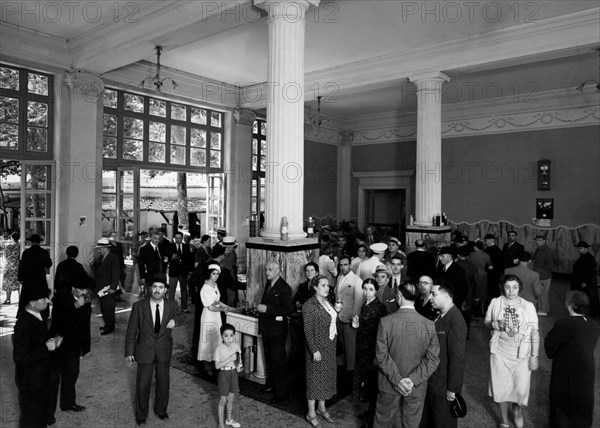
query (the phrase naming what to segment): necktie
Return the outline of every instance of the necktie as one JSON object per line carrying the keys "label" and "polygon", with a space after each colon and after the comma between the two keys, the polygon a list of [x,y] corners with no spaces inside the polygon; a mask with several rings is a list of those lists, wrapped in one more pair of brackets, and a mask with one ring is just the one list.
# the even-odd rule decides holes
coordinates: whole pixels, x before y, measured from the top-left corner
{"label": "necktie", "polygon": [[396,279],[394,279],[394,281],[393,285],[394,291],[398,289],[398,283]]}
{"label": "necktie", "polygon": [[157,335],[159,333],[161,324],[160,317],[159,304],[156,304],[155,318],[154,331]]}
{"label": "necktie", "polygon": [[267,281],[262,298],[261,303],[264,303],[271,287],[271,285],[270,281]]}
{"label": "necktie", "polygon": [[181,245],[179,243],[177,246],[177,253],[180,258],[182,255],[181,249]]}

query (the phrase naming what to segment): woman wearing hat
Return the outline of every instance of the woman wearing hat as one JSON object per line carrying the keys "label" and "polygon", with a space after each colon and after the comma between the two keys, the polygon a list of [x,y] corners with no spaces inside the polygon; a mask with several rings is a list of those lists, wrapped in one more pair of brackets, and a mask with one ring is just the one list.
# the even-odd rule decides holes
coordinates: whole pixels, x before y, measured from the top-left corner
{"label": "woman wearing hat", "polygon": [[205,370],[212,375],[210,363],[213,359],[215,349],[220,344],[220,329],[222,322],[220,312],[229,312],[230,307],[220,301],[221,296],[217,284],[217,280],[221,272],[221,267],[217,263],[209,265],[207,270],[208,276],[201,290],[200,295],[203,306],[200,322],[200,334],[197,360],[205,362]]}
{"label": "woman wearing hat", "polygon": [[509,410],[511,410],[515,426],[519,428],[523,428],[524,422],[522,407],[528,404],[531,376],[531,372],[538,368],[539,343],[538,318],[534,305],[518,295],[523,286],[521,280],[515,275],[504,275],[500,282],[500,297],[492,299],[487,311],[484,322],[485,326],[493,331],[490,341],[490,372],[489,393],[495,402],[500,404],[502,422],[499,428],[509,428]]}

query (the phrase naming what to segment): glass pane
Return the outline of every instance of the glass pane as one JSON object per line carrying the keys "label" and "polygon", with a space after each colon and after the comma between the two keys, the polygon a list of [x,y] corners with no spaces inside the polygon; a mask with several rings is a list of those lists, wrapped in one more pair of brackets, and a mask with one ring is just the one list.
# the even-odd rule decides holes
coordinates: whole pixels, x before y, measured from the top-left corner
{"label": "glass pane", "polygon": [[103,103],[104,107],[115,108],[117,108],[117,91],[106,89],[104,90],[104,94]]}
{"label": "glass pane", "polygon": [[267,126],[266,122],[261,122],[261,135],[267,136],[266,135],[266,127],[267,129],[266,124]]}
{"label": "glass pane", "polygon": [[[132,240],[134,235],[133,226],[133,218],[122,218],[120,221],[121,225],[121,236],[117,239],[122,240]],[[124,246],[124,253],[127,258],[129,250],[125,244]],[[133,212],[129,213],[129,217],[133,216]]]}
{"label": "glass pane", "polygon": [[47,127],[48,111],[48,105],[45,103],[35,102],[29,101],[27,111],[27,123],[31,125]]}
{"label": "glass pane", "polygon": [[170,140],[171,144],[185,145],[186,143],[186,127],[182,126],[171,125],[171,133]]}
{"label": "glass pane", "polygon": [[153,115],[162,117],[166,117],[166,102],[161,100],[150,98],[149,101],[149,111],[150,115]]}
{"label": "glass pane", "polygon": [[201,149],[191,148],[190,151],[190,165],[194,166],[205,167],[206,165],[206,151],[205,149]]}
{"label": "glass pane", "polygon": [[103,170],[102,175],[102,191],[105,193],[116,193],[116,171],[112,170]]}
{"label": "glass pane", "polygon": [[116,136],[117,134],[117,117],[114,115],[104,114],[104,125],[103,134],[105,135]]}
{"label": "glass pane", "polygon": [[121,203],[119,211],[119,215],[122,216],[131,216],[133,212],[133,198],[134,197],[126,195],[128,196],[121,195],[119,199],[120,199]]}
{"label": "glass pane", "polygon": [[266,155],[267,151],[267,144],[266,140],[262,140],[260,146],[260,150],[262,155]]}
{"label": "glass pane", "polygon": [[165,161],[166,145],[159,143],[152,143],[152,141],[149,145],[148,162],[159,162],[164,163]]}
{"label": "glass pane", "polygon": [[142,96],[126,93],[124,95],[124,109],[127,110],[140,113],[144,113],[144,100]]}
{"label": "glass pane", "polygon": [[156,122],[150,121],[149,126],[149,137],[150,141],[155,141],[164,143],[166,140],[166,124],[160,122]]}
{"label": "glass pane", "polygon": [[138,140],[124,139],[123,144],[123,159],[143,161],[143,142]]}
{"label": "glass pane", "polygon": [[27,218],[47,218],[47,208],[50,208],[50,194],[28,194],[25,199],[26,215]]}
{"label": "glass pane", "polygon": [[206,125],[207,121],[207,117],[206,110],[194,107],[190,107],[191,113],[191,122],[199,124]]}
{"label": "glass pane", "polygon": [[47,129],[43,128],[27,127],[27,151],[38,152],[47,152]]}
{"label": "glass pane", "polygon": [[142,139],[144,138],[144,131],[143,127],[144,121],[141,119],[136,119],[128,117],[124,117],[124,136],[129,138]]}
{"label": "glass pane", "polygon": [[191,128],[190,145],[194,147],[202,147],[202,148],[206,147],[206,131],[204,130],[199,129],[195,128]]}
{"label": "glass pane", "polygon": [[28,73],[28,92],[41,95],[48,95],[48,77],[33,73]]}
{"label": "glass pane", "polygon": [[265,168],[266,156],[260,156],[260,172],[265,171]]}
{"label": "glass pane", "polygon": [[211,132],[210,147],[211,149],[215,149],[220,150],[221,148],[221,133],[215,132]]}
{"label": "glass pane", "polygon": [[255,214],[257,213],[256,208],[257,210],[257,200],[254,196],[251,200],[251,211],[254,215]]}
{"label": "glass pane", "polygon": [[104,137],[103,140],[103,157],[105,158],[112,159],[116,159],[117,157],[117,139],[113,137]]}
{"label": "glass pane", "polygon": [[134,176],[132,170],[121,170],[120,173],[120,192],[127,194],[132,194],[134,186]]}
{"label": "glass pane", "polygon": [[26,170],[26,190],[50,190],[49,175],[49,167],[42,165],[27,165]]}
{"label": "glass pane", "polygon": [[102,208],[103,214],[109,217],[115,216],[116,214],[116,195],[109,195],[103,194],[102,197]]}
{"label": "glass pane", "polygon": [[213,168],[220,168],[221,164],[221,151],[210,150],[210,167]]}
{"label": "glass pane", "polygon": [[252,181],[252,191],[251,195],[252,197],[256,197],[257,195],[257,182],[254,178]]}
{"label": "glass pane", "polygon": [[6,89],[17,90],[19,89],[19,71],[9,68],[4,67],[0,67],[0,88]]}
{"label": "glass pane", "polygon": [[217,112],[211,112],[211,126],[216,127],[221,127],[221,120],[222,114]]}
{"label": "glass pane", "polygon": [[185,121],[186,119],[186,107],[187,106],[173,103],[171,105],[171,119]]}
{"label": "glass pane", "polygon": [[47,244],[51,241],[51,236],[49,235],[51,230],[50,221],[38,220],[40,221],[25,221],[25,236],[29,237],[33,234],[38,234],[42,239],[42,245]]}
{"label": "glass pane", "polygon": [[0,124],[0,148],[4,149],[13,150],[18,150],[18,125]]}
{"label": "glass pane", "polygon": [[171,151],[170,162],[173,164],[181,164],[181,165],[185,164],[186,159],[186,149],[184,146],[180,146],[172,145],[171,147]]}
{"label": "glass pane", "polygon": [[258,169],[258,159],[256,155],[253,155],[252,158],[252,169],[253,171],[257,171]]}
{"label": "glass pane", "polygon": [[257,134],[258,132],[258,122],[256,121],[253,122],[253,127],[252,132],[253,134]]}
{"label": "glass pane", "polygon": [[19,107],[19,101],[18,99],[1,96],[0,99],[0,122],[18,123]]}
{"label": "glass pane", "polygon": [[252,154],[257,154],[258,147],[258,143],[257,139],[253,138],[252,141]]}

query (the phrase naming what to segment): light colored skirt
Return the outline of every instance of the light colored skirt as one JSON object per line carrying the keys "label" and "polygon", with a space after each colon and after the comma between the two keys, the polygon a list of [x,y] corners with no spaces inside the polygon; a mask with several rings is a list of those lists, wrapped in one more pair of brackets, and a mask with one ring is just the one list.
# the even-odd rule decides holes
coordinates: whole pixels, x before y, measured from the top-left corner
{"label": "light colored skirt", "polygon": [[517,403],[522,406],[527,406],[529,397],[531,374],[529,367],[529,358],[518,358],[514,355],[505,352],[499,347],[495,353],[490,354],[490,371],[489,394],[496,403],[507,402]]}

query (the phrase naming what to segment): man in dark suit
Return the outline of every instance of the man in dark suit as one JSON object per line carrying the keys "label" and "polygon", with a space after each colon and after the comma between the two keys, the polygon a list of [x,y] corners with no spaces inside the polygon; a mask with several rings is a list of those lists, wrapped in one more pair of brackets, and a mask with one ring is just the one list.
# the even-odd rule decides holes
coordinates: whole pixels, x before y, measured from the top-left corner
{"label": "man in dark suit", "polygon": [[79,253],[77,246],[69,246],[66,250],[67,259],[63,260],[57,265],[54,282],[54,289],[56,293],[71,293],[70,279],[74,277],[80,277],[85,274],[87,276],[84,268],[76,259]]}
{"label": "man in dark suit", "polygon": [[51,358],[49,374],[48,409],[48,424],[55,423],[54,413],[56,409],[59,387],[60,383],[60,407],[62,411],[71,411],[80,412],[86,408],[76,403],[76,391],[75,387],[80,371],[80,359],[90,351],[91,338],[90,333],[91,301],[90,288],[94,287],[93,280],[84,272],[70,275],[62,285],[69,288],[69,292],[64,291],[55,295],[53,299],[52,324],[49,332],[51,336],[59,336],[63,338],[62,346],[54,352]]}
{"label": "man in dark suit", "polygon": [[454,288],[454,295],[453,300],[457,307],[461,309],[461,312],[464,312],[462,306],[467,296],[468,290],[466,274],[464,270],[459,265],[454,262],[454,249],[449,246],[440,248],[440,262],[438,265],[436,279],[444,279],[451,282]]}
{"label": "man in dark suit", "polygon": [[120,279],[120,267],[118,257],[110,251],[111,244],[107,238],[102,238],[98,240],[96,247],[100,253],[92,263],[92,267],[93,277],[96,283],[96,292],[100,299],[100,306],[104,322],[104,326],[99,328],[102,332],[101,335],[106,335],[112,333],[115,328],[115,320],[116,294]]}
{"label": "man in dark suit", "polygon": [[431,277],[435,277],[435,256],[425,249],[425,242],[420,239],[415,241],[416,250],[407,255],[407,274],[411,279],[415,280],[424,275]]}
{"label": "man in dark suit", "polygon": [[158,273],[164,274],[166,271],[166,265],[165,260],[168,261],[168,252],[160,249],[159,247],[160,235],[158,232],[154,232],[151,236],[150,242],[140,248],[138,262],[138,266],[140,274],[140,297],[146,297],[150,290],[146,290],[146,282],[148,282]]}
{"label": "man in dark suit", "polygon": [[471,254],[471,250],[465,245],[458,248],[458,257],[455,263],[464,270],[467,288],[467,292],[465,300],[459,309],[467,316],[465,320],[468,326],[470,321],[470,315],[474,307],[479,307],[479,290],[480,288],[478,271],[476,266],[467,260],[467,257]]}
{"label": "man in dark suit", "polygon": [[379,390],[373,428],[388,428],[394,426],[417,427],[421,418],[428,380],[439,364],[439,345],[434,323],[418,314],[413,307],[418,294],[417,285],[405,282],[399,286],[397,296],[400,307],[398,311],[381,319],[377,333],[375,362],[379,369],[378,384]]}
{"label": "man in dark suit", "polygon": [[457,419],[450,414],[450,403],[456,399],[456,394],[461,392],[463,381],[466,357],[467,326],[460,312],[453,302],[453,286],[445,280],[436,280],[432,288],[432,299],[434,308],[440,311],[440,315],[435,322],[435,326],[440,347],[439,358],[440,362],[436,370],[429,379],[427,391],[426,409],[420,426],[435,428],[457,428]]}
{"label": "man in dark suit", "polygon": [[[23,252],[18,268],[18,281],[22,283],[21,293],[33,288],[37,291],[48,291],[48,286],[46,276],[48,270],[52,265],[52,261],[49,252],[40,246],[42,240],[40,235],[34,234],[29,238],[31,246]],[[18,311],[23,311],[27,302],[20,299],[19,304]],[[47,319],[49,315],[49,309],[46,307],[42,312],[42,318]]]}
{"label": "man in dark suit", "polygon": [[18,315],[12,338],[13,348],[13,360],[15,364],[15,381],[18,391],[18,401],[20,410],[19,427],[43,428],[47,426],[47,410],[48,367],[50,360],[50,352],[61,346],[62,338],[49,338],[46,324],[40,313],[47,310],[49,290],[41,286],[27,288],[21,294],[20,299],[23,303],[23,309]]}
{"label": "man in dark suit", "polygon": [[502,249],[502,253],[503,259],[504,269],[512,267],[518,265],[518,258],[520,254],[524,251],[524,246],[516,241],[517,233],[516,231],[508,231],[508,242],[505,243]]}
{"label": "man in dark suit", "polygon": [[495,236],[492,234],[486,234],[484,238],[486,247],[484,251],[487,253],[490,258],[490,264],[487,268],[487,300],[484,305],[487,307],[492,299],[499,296],[499,281],[504,272],[504,264],[502,254],[502,252],[495,242]]}
{"label": "man in dark suit", "polygon": [[589,244],[584,241],[579,241],[576,246],[580,256],[573,265],[571,281],[571,290],[582,291],[587,294],[590,300],[590,316],[598,316],[600,313],[600,306],[598,293],[596,269],[596,264],[594,256],[589,253]]}
{"label": "man in dark suit", "polygon": [[192,256],[189,245],[183,242],[183,233],[179,231],[174,234],[174,241],[169,248],[169,267],[168,271],[169,275],[169,288],[167,296],[172,301],[175,297],[178,282],[181,290],[181,310],[185,313],[190,313],[187,308],[188,302],[188,275],[192,266]]}
{"label": "man in dark suit", "polygon": [[155,414],[162,420],[168,418],[167,410],[169,398],[169,389],[170,381],[169,372],[173,343],[171,329],[183,325],[184,317],[175,301],[164,299],[167,289],[167,283],[164,275],[156,275],[154,279],[149,279],[151,286],[151,296],[135,303],[132,307],[126,335],[125,356],[127,363],[137,362],[135,405],[136,424],[141,425],[145,424],[149,411],[149,402],[153,371],[156,373],[156,386],[154,408]]}
{"label": "man in dark suit", "polygon": [[259,332],[262,337],[267,373],[267,382],[262,391],[268,392],[274,391],[273,403],[284,402],[288,397],[288,383],[287,356],[285,346],[287,335],[287,317],[292,311],[292,289],[281,277],[279,264],[270,261],[266,266],[266,272],[267,282],[264,289],[261,302],[257,307],[259,314]]}

